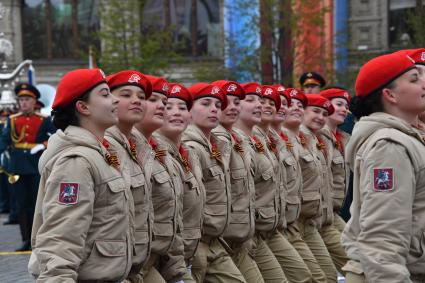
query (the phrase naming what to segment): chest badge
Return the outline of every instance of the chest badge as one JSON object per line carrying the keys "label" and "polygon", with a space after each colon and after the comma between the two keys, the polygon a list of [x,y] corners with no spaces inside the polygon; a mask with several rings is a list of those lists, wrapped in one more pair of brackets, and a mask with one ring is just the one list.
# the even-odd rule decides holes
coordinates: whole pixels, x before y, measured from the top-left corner
{"label": "chest badge", "polygon": [[388,191],[392,191],[394,188],[393,172],[393,168],[375,168],[373,169],[374,181],[374,190],[379,192],[380,191],[384,191],[382,192]]}
{"label": "chest badge", "polygon": [[73,205],[78,203],[79,184],[77,183],[60,183],[60,187],[59,196],[58,200],[60,204],[69,205]]}

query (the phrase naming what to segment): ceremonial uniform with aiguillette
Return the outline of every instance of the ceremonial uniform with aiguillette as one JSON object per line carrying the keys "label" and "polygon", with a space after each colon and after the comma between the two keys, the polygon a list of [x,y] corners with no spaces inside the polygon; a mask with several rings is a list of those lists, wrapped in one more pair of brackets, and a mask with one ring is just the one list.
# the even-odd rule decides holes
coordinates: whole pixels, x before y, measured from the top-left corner
{"label": "ceremonial uniform with aiguillette", "polygon": [[[9,148],[10,155],[9,173],[16,174],[20,176],[19,180],[12,186],[16,196],[16,200],[18,216],[23,243],[23,246],[18,250],[27,250],[31,248],[30,243],[32,223],[33,219],[40,177],[38,170],[38,162],[42,152],[46,147],[50,135],[56,132],[50,118],[35,112],[33,108],[32,111],[26,113],[20,112],[10,116],[0,138],[0,154]],[[27,84],[20,84],[15,88],[15,92],[18,98],[28,96],[38,100],[40,93],[34,86]]]}

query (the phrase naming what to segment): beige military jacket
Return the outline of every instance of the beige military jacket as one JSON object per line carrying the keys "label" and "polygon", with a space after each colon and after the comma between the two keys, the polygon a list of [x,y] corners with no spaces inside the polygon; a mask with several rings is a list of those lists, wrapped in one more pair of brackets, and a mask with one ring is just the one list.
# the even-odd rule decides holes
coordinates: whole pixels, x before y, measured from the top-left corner
{"label": "beige military jacket", "polygon": [[288,155],[283,158],[284,166],[286,170],[287,197],[286,210],[286,220],[288,225],[293,223],[299,218],[301,211],[302,187],[303,189],[302,174],[301,167],[299,163],[299,151],[300,147],[298,146],[299,142],[297,136],[291,132],[285,129],[283,129],[280,135],[284,140],[287,150]]}
{"label": "beige military jacket", "polygon": [[183,195],[183,185],[180,178],[180,173],[173,163],[167,146],[158,142],[158,135],[154,134],[150,139],[150,143],[156,155],[154,162],[151,180],[152,188],[152,200],[154,208],[154,238],[152,252],[159,255],[161,263],[159,269],[161,274],[167,282],[175,282],[181,280],[186,271],[186,266],[184,258],[184,246],[182,233],[183,229],[182,215]]}
{"label": "beige military jacket", "polygon": [[341,208],[344,201],[347,190],[347,181],[349,177],[349,170],[347,166],[345,166],[344,154],[344,150],[346,143],[348,134],[344,134],[344,141],[338,142],[335,136],[331,131],[327,125],[320,131],[320,135],[322,139],[326,144],[326,146],[329,150],[328,165],[327,165],[330,171],[330,179],[332,190],[332,207],[335,212],[339,212]]}
{"label": "beige military jacket", "polygon": [[136,255],[141,254],[135,260],[133,264],[141,269],[149,257],[152,246],[154,212],[152,200],[152,187],[150,181],[152,173],[154,155],[145,137],[136,129],[134,127],[131,134],[134,138],[136,146],[136,151],[138,163],[141,165],[145,182],[144,186],[144,191],[139,191],[132,189],[135,202],[136,241]]}
{"label": "beige military jacket", "polygon": [[323,169],[322,161],[319,156],[319,151],[317,147],[317,139],[310,130],[303,126],[300,129],[300,134],[297,145],[300,154],[299,161],[303,178],[302,203],[300,218],[312,220],[311,224],[314,224],[319,227],[321,222],[324,208],[323,206],[324,188],[324,175],[327,171]]}
{"label": "beige military jacket", "polygon": [[247,157],[254,180],[255,190],[255,228],[258,232],[266,234],[275,230],[278,224],[279,216],[279,192],[278,181],[274,169],[270,154],[266,148],[267,146],[264,140],[256,136],[255,140],[247,135],[241,129],[234,128],[234,132],[243,139],[243,142],[248,145],[247,150]]}
{"label": "beige military jacket", "polygon": [[[177,173],[174,179],[176,186],[180,186],[182,193],[181,203],[179,212],[183,227],[182,234],[184,245],[184,251],[185,259],[188,263],[193,258],[199,243],[201,236],[201,234],[203,215],[204,195],[203,186],[200,185],[192,172],[193,168],[192,159],[188,150],[181,145],[182,149],[178,148],[175,144],[166,137],[159,134],[154,134],[155,138],[159,145],[167,150],[175,172]],[[183,155],[179,154],[181,150]]]}
{"label": "beige military jacket", "polygon": [[[142,214],[152,215],[154,212],[145,209],[149,209],[151,198],[149,189],[148,189],[141,165],[137,159],[137,150],[132,150],[130,142],[124,134],[119,130],[117,126],[114,126],[106,130],[105,138],[109,143],[109,151],[119,157],[120,163],[119,167],[124,179],[130,188],[135,202],[136,213],[135,218],[135,224],[136,228],[135,233],[135,238],[136,242],[135,247],[135,252],[131,274],[138,274],[142,265],[146,262],[150,254],[152,239],[152,232],[149,228],[149,226],[145,226],[139,222]],[[136,137],[132,134],[133,146],[134,148]]]}
{"label": "beige military jacket", "polygon": [[350,270],[357,273],[364,272],[367,282],[384,282],[399,283],[412,282],[412,277],[425,276],[425,147],[424,138],[419,131],[400,119],[388,114],[379,112],[362,118],[355,125],[351,138],[346,148],[346,160],[354,173],[353,188],[353,202],[351,206],[351,217],[342,235],[342,242],[351,261],[345,266],[345,270]]}
{"label": "beige military jacket", "polygon": [[[231,206],[231,199],[230,188],[225,172],[226,169],[218,150],[215,149],[211,143],[205,136],[199,128],[194,125],[189,125],[183,134],[182,141],[194,157],[193,162],[194,171],[196,176],[201,179],[204,186],[205,196],[204,216],[203,225],[203,235],[210,237],[221,237],[228,226],[230,218]],[[213,135],[212,133],[211,136],[219,150],[227,146]]]}
{"label": "beige military jacket", "polygon": [[69,126],[65,131],[58,130],[49,140],[49,146],[40,159],[39,165],[41,176],[32,233],[32,243],[33,251],[31,255],[28,268],[30,273],[37,278],[37,282],[74,282],[78,280],[121,281],[128,275],[131,267],[134,242],[134,225],[132,217],[134,213],[133,197],[130,191],[130,186],[126,183],[119,170],[108,164],[106,160],[109,153],[91,133],[80,127]]}
{"label": "beige military jacket", "polygon": [[261,138],[267,146],[267,153],[273,165],[275,175],[278,186],[278,222],[277,227],[279,230],[286,229],[287,225],[285,214],[286,210],[286,172],[280,162],[280,158],[282,158],[281,151],[283,149],[282,145],[275,135],[271,131],[265,132],[261,127],[255,126],[253,130],[253,133]]}
{"label": "beige military jacket", "polygon": [[255,209],[254,205],[255,199],[255,188],[253,178],[250,172],[250,168],[246,156],[246,149],[247,145],[243,142],[242,138],[226,130],[223,126],[220,125],[213,130],[213,133],[224,142],[228,144],[228,151],[223,152],[223,159],[226,165],[230,170],[230,179],[231,199],[232,199],[230,219],[229,225],[224,234],[224,238],[230,241],[242,243],[253,237],[255,230]]}

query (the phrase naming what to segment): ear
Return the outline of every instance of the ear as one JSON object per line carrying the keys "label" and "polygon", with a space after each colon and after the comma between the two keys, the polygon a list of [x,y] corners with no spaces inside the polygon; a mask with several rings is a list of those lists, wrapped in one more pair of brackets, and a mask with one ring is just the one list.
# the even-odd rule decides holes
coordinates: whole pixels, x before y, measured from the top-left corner
{"label": "ear", "polygon": [[75,107],[76,107],[77,112],[81,114],[86,116],[90,115],[90,111],[86,103],[80,100],[79,99],[76,103]]}
{"label": "ear", "polygon": [[398,101],[397,102],[397,97],[391,89],[385,88],[382,91],[382,95],[385,100],[392,104],[396,104]]}

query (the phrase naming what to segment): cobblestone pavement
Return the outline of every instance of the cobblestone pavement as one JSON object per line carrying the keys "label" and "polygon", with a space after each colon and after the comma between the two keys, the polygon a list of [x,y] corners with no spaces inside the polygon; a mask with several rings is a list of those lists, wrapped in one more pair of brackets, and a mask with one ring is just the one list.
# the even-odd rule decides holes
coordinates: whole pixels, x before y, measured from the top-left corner
{"label": "cobblestone pavement", "polygon": [[21,239],[18,225],[3,225],[3,222],[7,220],[8,214],[0,214],[0,283],[28,283],[33,282],[30,277],[27,270],[27,265],[29,260],[30,254],[15,254],[14,250],[19,247],[21,243]]}

